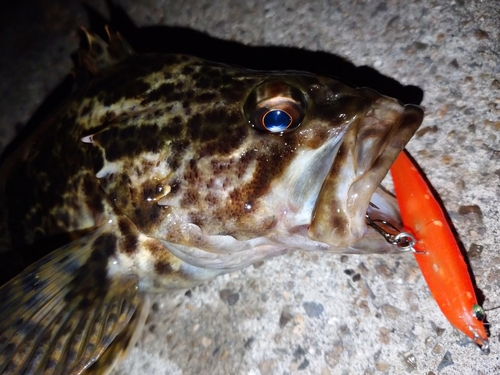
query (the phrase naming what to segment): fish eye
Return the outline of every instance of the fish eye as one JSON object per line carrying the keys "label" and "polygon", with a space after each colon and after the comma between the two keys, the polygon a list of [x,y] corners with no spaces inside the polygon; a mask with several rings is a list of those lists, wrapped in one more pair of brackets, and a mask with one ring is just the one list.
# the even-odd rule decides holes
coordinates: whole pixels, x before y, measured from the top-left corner
{"label": "fish eye", "polygon": [[476,304],[474,304],[472,308],[472,312],[475,318],[479,320],[480,321],[484,321],[485,317],[486,319],[486,314],[484,310],[480,305]]}
{"label": "fish eye", "polygon": [[278,98],[272,98],[260,103],[250,115],[249,122],[254,128],[271,133],[278,133],[280,134],[294,130],[301,124],[303,117],[303,113],[301,107],[296,102],[291,100],[288,98],[276,97]]}
{"label": "fish eye", "polygon": [[280,135],[297,129],[301,124],[304,117],[305,99],[300,90],[294,88],[286,84],[279,82],[268,82],[258,87],[247,100],[245,110],[249,124],[255,129],[266,132]]}

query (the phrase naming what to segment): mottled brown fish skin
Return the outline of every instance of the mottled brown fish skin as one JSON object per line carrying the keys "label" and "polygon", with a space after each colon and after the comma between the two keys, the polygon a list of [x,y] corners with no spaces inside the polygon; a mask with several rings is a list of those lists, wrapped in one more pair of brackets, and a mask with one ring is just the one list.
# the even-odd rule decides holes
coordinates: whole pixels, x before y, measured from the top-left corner
{"label": "mottled brown fish skin", "polygon": [[[168,197],[178,197],[179,206],[188,210],[192,221],[202,227],[210,220],[210,231],[244,237],[273,225],[273,216],[253,223],[246,207],[258,208],[258,200],[269,188],[271,181],[283,172],[300,147],[315,147],[324,137],[325,132],[344,121],[339,115],[343,113],[352,118],[364,105],[353,90],[338,82],[306,74],[262,73],[237,69],[182,55],[141,55],[132,57],[82,90],[60,110],[54,118],[44,124],[15,158],[2,167],[0,188],[1,210],[0,237],[5,248],[15,249],[3,282],[54,248],[52,240],[60,236],[59,244],[67,241],[66,234],[98,226],[103,217],[124,214],[144,233],[154,233],[172,208],[156,204],[166,186],[170,189]],[[326,126],[317,128],[314,132],[293,132],[280,136],[262,133],[249,126],[243,107],[247,97],[256,86],[270,79],[275,79],[292,85],[305,92],[326,90],[342,92],[347,100],[338,100],[338,106],[321,107],[321,99],[308,103],[307,116],[316,121],[325,120]],[[230,200],[223,202],[211,190],[215,177],[221,174],[227,176],[227,183],[233,185],[251,166],[253,178],[231,193]],[[97,179],[96,174],[105,164],[120,162],[120,170]],[[231,155],[244,141],[250,146],[244,155]],[[161,161],[169,168],[169,174],[151,172]],[[209,161],[208,169],[201,170],[198,161],[201,157]],[[135,251],[131,237],[123,250],[128,253]],[[171,233],[161,233],[165,238],[176,240],[176,231],[173,227]],[[92,144],[82,142],[81,138],[92,134]],[[237,222],[233,225],[221,224],[215,229],[213,223]],[[52,246],[41,247],[45,240]],[[36,243],[36,252],[29,248]]]}

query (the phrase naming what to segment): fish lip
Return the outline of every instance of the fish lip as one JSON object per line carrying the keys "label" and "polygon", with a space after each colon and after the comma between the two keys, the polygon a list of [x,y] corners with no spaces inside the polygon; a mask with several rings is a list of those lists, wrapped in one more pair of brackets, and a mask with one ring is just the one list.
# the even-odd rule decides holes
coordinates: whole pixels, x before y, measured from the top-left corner
{"label": "fish lip", "polygon": [[[387,174],[392,164],[421,124],[423,119],[423,108],[411,104],[403,105],[395,99],[383,96],[370,89],[363,88],[357,90],[358,94],[372,102],[365,114],[351,124],[345,135],[343,142],[320,191],[308,231],[308,236],[311,240],[328,244],[334,249],[356,253],[371,252],[397,252],[397,247],[387,243],[384,237],[366,224],[366,213],[375,214],[384,217],[397,227],[401,225],[398,207],[394,197],[387,194],[376,193],[380,184]],[[387,212],[369,209],[370,202],[375,195],[392,208]]]}

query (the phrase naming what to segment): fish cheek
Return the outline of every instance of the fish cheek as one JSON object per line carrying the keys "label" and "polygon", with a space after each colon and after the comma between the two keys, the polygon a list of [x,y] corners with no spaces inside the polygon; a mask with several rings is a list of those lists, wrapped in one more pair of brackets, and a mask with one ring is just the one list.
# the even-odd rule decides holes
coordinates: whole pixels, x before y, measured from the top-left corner
{"label": "fish cheek", "polygon": [[[123,214],[129,218],[142,232],[147,233],[153,228],[158,227],[164,218],[170,211],[169,207],[159,205],[155,199],[148,200],[145,196],[149,196],[150,192],[156,190],[153,186],[155,182],[147,181],[137,187],[132,187],[128,176],[124,175],[119,175],[116,182],[108,190],[110,198],[115,204],[119,213]],[[125,252],[130,253],[135,251],[135,241],[133,237],[129,238],[125,236],[124,243]]]}

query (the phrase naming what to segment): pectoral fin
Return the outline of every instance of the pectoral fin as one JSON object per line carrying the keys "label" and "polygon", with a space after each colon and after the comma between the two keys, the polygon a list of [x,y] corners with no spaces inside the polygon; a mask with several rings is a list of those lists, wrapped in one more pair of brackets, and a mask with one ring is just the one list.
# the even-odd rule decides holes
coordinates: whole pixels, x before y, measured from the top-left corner
{"label": "pectoral fin", "polygon": [[138,311],[133,316],[129,323],[104,352],[101,356],[83,375],[106,375],[110,373],[116,363],[117,363],[125,358],[129,351],[136,343],[141,333],[150,311],[151,302],[149,296],[145,296],[142,310]]}
{"label": "pectoral fin", "polygon": [[[0,288],[0,374],[81,374],[101,357],[105,351],[123,331],[127,337],[127,327],[132,319],[135,327],[146,319],[141,314],[144,304],[144,297],[138,289],[136,276],[108,269],[116,250],[117,238],[111,231],[110,227],[105,226],[82,238],[56,250],[28,268],[19,275]],[[105,364],[100,364],[100,373],[106,369]],[[100,374],[90,369],[89,373]]]}

